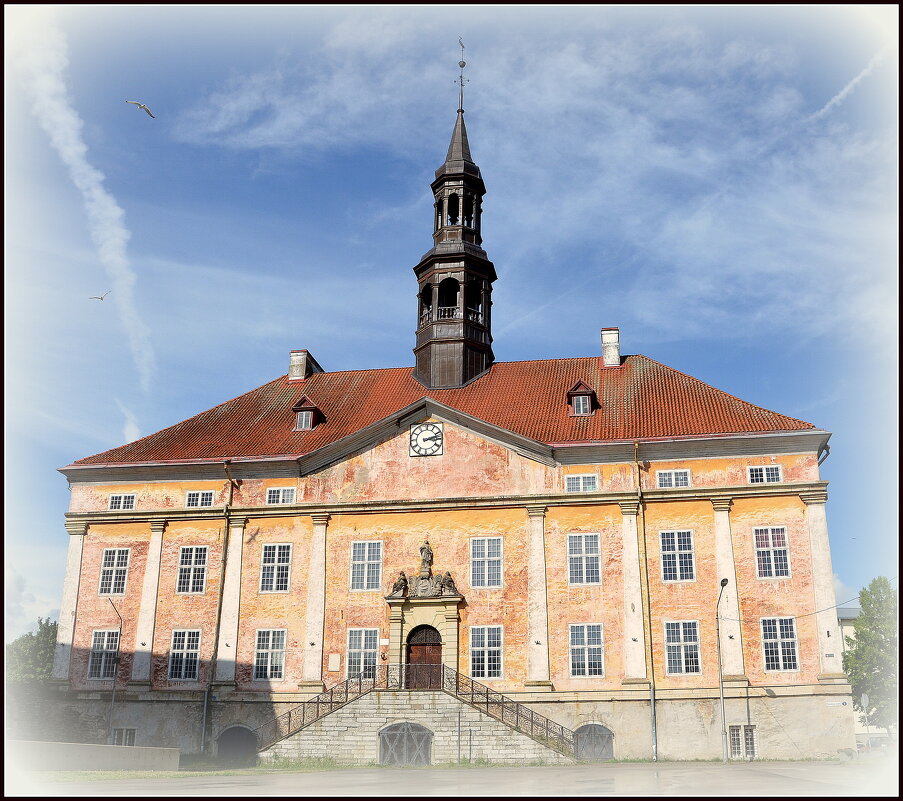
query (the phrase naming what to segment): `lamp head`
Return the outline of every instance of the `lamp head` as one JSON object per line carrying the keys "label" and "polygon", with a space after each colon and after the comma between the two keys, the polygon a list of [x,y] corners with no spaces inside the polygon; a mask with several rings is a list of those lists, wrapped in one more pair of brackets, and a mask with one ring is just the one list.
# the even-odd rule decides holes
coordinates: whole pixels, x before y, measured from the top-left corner
{"label": "lamp head", "polygon": [[728,579],[727,578],[723,578],[720,583],[721,587],[726,587],[728,583]]}

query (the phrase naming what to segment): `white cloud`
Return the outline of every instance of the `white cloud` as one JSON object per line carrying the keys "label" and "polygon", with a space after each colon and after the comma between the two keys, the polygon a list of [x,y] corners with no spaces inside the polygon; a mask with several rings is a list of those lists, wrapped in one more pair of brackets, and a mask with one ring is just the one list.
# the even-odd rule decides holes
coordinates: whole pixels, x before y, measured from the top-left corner
{"label": "white cloud", "polygon": [[122,432],[123,443],[129,443],[141,438],[142,434],[137,422],[137,420],[133,412],[128,408],[117,398],[116,403],[120,411],[125,418],[123,425]]}
{"label": "white cloud", "polygon": [[820,109],[807,119],[814,120],[822,117],[829,113],[832,108],[842,102],[855,88],[861,81],[871,74],[875,67],[885,56],[887,52],[887,47],[880,51],[871,59],[866,67],[847,84]]}

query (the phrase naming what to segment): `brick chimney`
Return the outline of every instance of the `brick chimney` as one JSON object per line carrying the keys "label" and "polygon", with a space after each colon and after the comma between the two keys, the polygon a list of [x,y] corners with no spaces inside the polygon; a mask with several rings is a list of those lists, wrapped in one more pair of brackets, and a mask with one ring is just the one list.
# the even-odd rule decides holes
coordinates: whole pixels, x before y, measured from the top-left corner
{"label": "brick chimney", "polygon": [[323,373],[323,369],[306,349],[294,350],[290,352],[290,362],[288,374],[288,380],[298,380],[305,379],[314,373]]}
{"label": "brick chimney", "polygon": [[619,328],[613,327],[601,329],[602,351],[603,367],[619,367],[621,364],[620,343]]}

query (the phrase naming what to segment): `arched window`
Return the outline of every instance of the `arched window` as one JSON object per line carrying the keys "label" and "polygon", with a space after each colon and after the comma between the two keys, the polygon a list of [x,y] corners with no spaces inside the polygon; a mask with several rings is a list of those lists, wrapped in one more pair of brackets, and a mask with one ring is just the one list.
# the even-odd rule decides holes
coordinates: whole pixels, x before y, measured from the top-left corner
{"label": "arched window", "polygon": [[448,216],[447,225],[458,225],[460,209],[459,208],[459,199],[457,194],[451,194],[448,198]]}
{"label": "arched window", "polygon": [[474,281],[466,283],[465,290],[465,301],[466,317],[469,321],[483,323],[482,306],[482,287],[480,282]]}
{"label": "arched window", "polygon": [[433,737],[433,732],[419,724],[406,722],[390,725],[379,732],[379,764],[397,766],[423,766],[431,764],[431,749]]}
{"label": "arched window", "polygon": [[449,319],[457,317],[458,297],[460,289],[459,282],[453,278],[446,278],[439,284],[438,291],[438,319]]}
{"label": "arched window", "polygon": [[463,224],[468,227],[473,227],[473,197],[469,194],[464,195],[463,212]]}
{"label": "arched window", "polygon": [[433,289],[432,285],[428,284],[422,289],[420,296],[420,309],[419,320],[421,325],[429,322],[432,318],[432,299]]}

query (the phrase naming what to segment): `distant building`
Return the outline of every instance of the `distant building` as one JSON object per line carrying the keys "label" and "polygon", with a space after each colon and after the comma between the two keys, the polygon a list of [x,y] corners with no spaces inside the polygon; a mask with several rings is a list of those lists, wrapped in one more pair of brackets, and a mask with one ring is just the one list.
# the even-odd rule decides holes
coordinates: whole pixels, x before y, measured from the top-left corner
{"label": "distant building", "polygon": [[482,247],[483,178],[472,158],[461,109],[446,158],[434,179],[433,245],[416,267],[414,367],[328,372],[305,350],[292,351],[287,375],[148,437],[60,468],[73,490],[65,525],[71,537],[54,673],[65,689],[60,701],[87,710],[112,711],[111,739],[122,744],[176,746],[186,752],[237,749],[368,762],[419,764],[481,758],[510,764],[532,759],[711,759],[722,755],[716,615],[718,599],[728,748],[732,758],[830,757],[854,744],[849,685],[842,669],[820,459],[831,435],[811,424],[755,406],[642,355],[622,355],[619,329],[603,327],[596,356],[496,363],[492,345],[492,292],[497,272]]}

